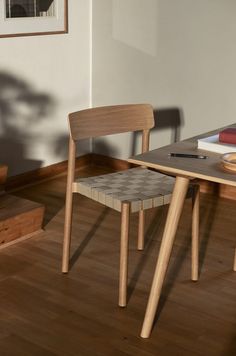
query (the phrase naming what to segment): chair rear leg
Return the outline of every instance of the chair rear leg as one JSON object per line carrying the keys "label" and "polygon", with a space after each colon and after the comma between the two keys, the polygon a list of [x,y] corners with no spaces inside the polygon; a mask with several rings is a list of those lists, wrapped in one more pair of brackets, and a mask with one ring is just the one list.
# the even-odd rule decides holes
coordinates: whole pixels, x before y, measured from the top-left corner
{"label": "chair rear leg", "polygon": [[193,188],[192,209],[192,265],[191,278],[194,282],[198,280],[199,258],[199,216],[200,196],[200,190],[199,185],[195,185]]}
{"label": "chair rear leg", "polygon": [[139,217],[138,234],[138,240],[137,249],[139,250],[143,250],[144,248],[144,238],[145,222],[145,214],[144,210],[140,210],[142,211],[139,211]]}
{"label": "chair rear leg", "polygon": [[129,203],[122,203],[121,214],[121,232],[120,253],[120,266],[119,287],[119,306],[124,308],[127,304],[127,290],[128,268],[128,247],[129,229],[130,207]]}
{"label": "chair rear leg", "polygon": [[65,210],[65,215],[64,234],[63,246],[62,265],[62,271],[63,273],[67,273],[69,269],[70,248],[71,236],[72,215],[73,195],[72,191],[68,191],[70,192],[67,192]]}

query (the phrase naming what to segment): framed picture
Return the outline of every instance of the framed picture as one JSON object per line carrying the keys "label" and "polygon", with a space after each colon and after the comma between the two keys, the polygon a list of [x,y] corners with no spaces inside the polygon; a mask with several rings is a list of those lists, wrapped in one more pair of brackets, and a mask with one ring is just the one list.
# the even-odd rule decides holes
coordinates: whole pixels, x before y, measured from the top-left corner
{"label": "framed picture", "polygon": [[26,36],[63,33],[67,33],[67,16],[68,7],[67,0],[0,0],[0,37]]}

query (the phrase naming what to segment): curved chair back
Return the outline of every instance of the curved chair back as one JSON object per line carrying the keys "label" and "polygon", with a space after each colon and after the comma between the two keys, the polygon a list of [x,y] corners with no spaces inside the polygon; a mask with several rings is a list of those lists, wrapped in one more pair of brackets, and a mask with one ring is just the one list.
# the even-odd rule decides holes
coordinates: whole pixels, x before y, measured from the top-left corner
{"label": "curved chair back", "polygon": [[69,114],[69,123],[71,136],[74,141],[81,139],[89,138],[127,132],[150,130],[154,125],[153,108],[147,104],[132,104],[128,105],[121,105],[101,107],[83,110],[72,113]]}

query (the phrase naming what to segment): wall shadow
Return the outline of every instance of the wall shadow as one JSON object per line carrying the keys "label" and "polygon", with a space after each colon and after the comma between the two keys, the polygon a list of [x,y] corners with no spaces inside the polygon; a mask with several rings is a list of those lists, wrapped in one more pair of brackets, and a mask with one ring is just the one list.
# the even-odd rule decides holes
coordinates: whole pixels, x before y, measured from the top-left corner
{"label": "wall shadow", "polygon": [[155,131],[161,131],[164,129],[170,129],[171,135],[170,144],[173,143],[178,142],[180,139],[180,134],[182,125],[183,126],[184,122],[183,111],[179,108],[174,107],[172,108],[155,109],[154,112],[155,127],[152,129]]}
{"label": "wall shadow", "polygon": [[116,157],[118,152],[118,149],[114,146],[113,145],[106,142],[104,142],[102,138],[97,138],[93,140],[93,152],[99,154],[110,157]]}
{"label": "wall shadow", "polygon": [[39,168],[42,164],[42,160],[36,160],[27,158],[27,144],[32,138],[32,133],[34,130],[34,125],[39,123],[39,120],[42,121],[53,111],[55,102],[51,95],[36,90],[28,83],[24,80],[6,72],[0,71],[0,163],[8,166],[9,175],[13,175]]}
{"label": "wall shadow", "polygon": [[[40,159],[33,159],[33,146],[37,143],[37,139],[43,139],[43,133],[39,131],[43,124],[53,112],[55,105],[55,100],[50,94],[36,90],[33,86],[23,79],[5,71],[0,71],[0,164],[4,164],[8,166],[8,176],[14,176],[39,169],[42,165],[44,161]],[[46,208],[45,219],[50,208],[44,201],[44,197],[33,196],[28,196],[27,189],[14,193],[23,198],[33,200],[43,204]]]}
{"label": "wall shadow", "polygon": [[[180,140],[180,134],[182,125],[183,127],[184,121],[183,113],[182,109],[175,107],[169,107],[171,108],[154,109],[154,118],[155,124],[151,131],[151,136],[157,132],[161,134],[163,130],[170,129],[170,141],[165,144],[169,144],[177,142]],[[138,143],[141,137],[141,133],[136,131],[133,135],[131,151],[131,156],[140,153],[141,148],[138,149]],[[158,148],[157,146],[153,148]]]}
{"label": "wall shadow", "polygon": [[59,157],[63,157],[66,161],[68,159],[68,155],[69,139],[69,132],[66,134],[60,134],[54,141],[54,150],[55,154],[61,156]]}

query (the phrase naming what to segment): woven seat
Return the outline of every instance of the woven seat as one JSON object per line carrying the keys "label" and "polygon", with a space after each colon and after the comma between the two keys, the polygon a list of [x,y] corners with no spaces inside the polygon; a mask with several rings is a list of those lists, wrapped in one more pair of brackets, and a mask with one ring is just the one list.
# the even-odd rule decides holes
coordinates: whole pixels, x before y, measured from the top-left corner
{"label": "woven seat", "polygon": [[[128,249],[129,219],[130,213],[139,212],[138,243],[138,250],[144,249],[144,211],[148,209],[164,205],[169,204],[175,180],[174,178],[143,167],[135,168],[119,172],[93,177],[75,179],[75,162],[76,144],[80,139],[91,138],[118,133],[140,131],[142,131],[142,152],[149,150],[149,138],[150,130],[154,125],[153,109],[150,105],[142,104],[134,105],[122,105],[94,108],[80,111],[69,114],[69,125],[70,129],[69,152],[68,171],[66,201],[63,251],[62,272],[67,273],[69,268],[73,194],[78,193],[113,209],[121,213],[120,262],[119,295],[119,306],[126,306],[127,295],[128,261]],[[197,260],[199,191],[198,186],[189,192],[193,197],[192,239],[194,248],[193,247],[192,279],[197,280]]]}
{"label": "woven seat", "polygon": [[73,185],[73,191],[81,194],[104,205],[121,212],[122,202],[126,201],[130,202],[130,212],[135,212],[165,205],[170,203],[171,195],[175,180],[174,178],[145,168],[135,168],[115,173],[102,175],[93,177],[76,179]]}

